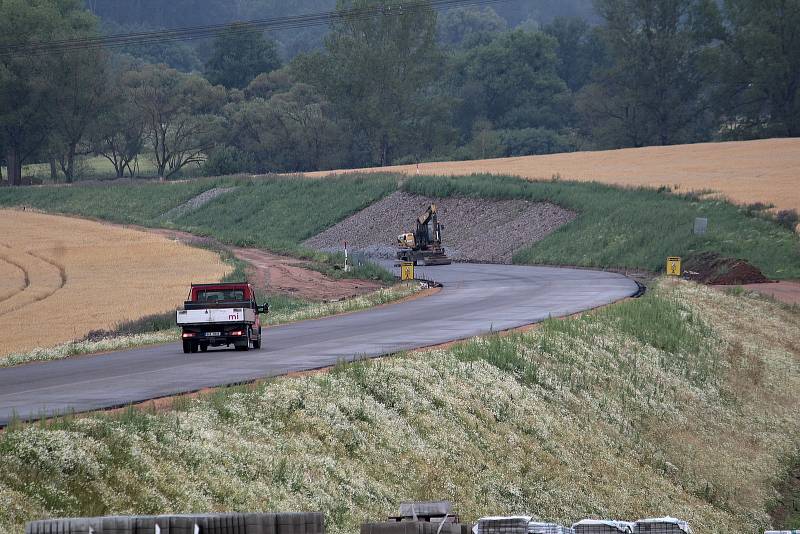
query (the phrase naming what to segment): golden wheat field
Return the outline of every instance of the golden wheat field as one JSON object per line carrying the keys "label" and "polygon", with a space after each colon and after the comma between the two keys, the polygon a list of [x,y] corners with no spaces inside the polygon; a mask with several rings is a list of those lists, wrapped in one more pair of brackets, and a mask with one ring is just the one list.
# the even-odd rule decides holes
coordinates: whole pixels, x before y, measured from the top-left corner
{"label": "golden wheat field", "polygon": [[[386,172],[391,171],[415,174],[418,169],[421,174],[464,175],[475,173],[508,174],[533,179],[550,179],[555,175],[567,180],[594,181],[627,186],[670,186],[679,192],[711,189],[738,203],[764,202],[773,204],[779,209],[800,209],[800,138],[699,144],[534,156],[472,161],[429,163],[365,170]],[[309,176],[326,176],[329,172],[311,173]]]}
{"label": "golden wheat field", "polygon": [[81,338],[92,330],[112,328],[120,322],[172,310],[184,300],[191,282],[220,280],[230,269],[214,252],[192,248],[159,236],[89,221],[22,211],[0,210],[0,329],[3,339],[0,349],[0,356],[53,345]]}

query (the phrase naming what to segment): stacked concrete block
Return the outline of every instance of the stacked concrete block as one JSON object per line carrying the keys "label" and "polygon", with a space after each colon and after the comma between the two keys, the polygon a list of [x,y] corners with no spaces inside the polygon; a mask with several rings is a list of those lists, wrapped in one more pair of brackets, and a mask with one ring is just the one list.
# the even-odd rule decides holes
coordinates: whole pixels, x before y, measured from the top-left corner
{"label": "stacked concrete block", "polygon": [[687,522],[674,518],[668,517],[663,518],[645,519],[637,521],[634,526],[634,534],[692,534],[692,530]]}
{"label": "stacked concrete block", "polygon": [[634,523],[624,521],[604,520],[596,520],[586,519],[572,525],[575,534],[633,534]]}
{"label": "stacked concrete block", "polygon": [[574,534],[574,532],[571,528],[552,523],[530,522],[528,526],[528,534]]}
{"label": "stacked concrete block", "polygon": [[26,534],[154,534],[158,532],[162,534],[221,534],[325,534],[323,513],[256,513],[246,514],[224,513],[222,514],[144,516],[61,519],[39,521],[28,523],[25,530]]}
{"label": "stacked concrete block", "polygon": [[247,534],[276,534],[277,523],[276,518],[277,514],[273,513],[249,513],[245,514],[242,514],[245,524],[245,530]]}
{"label": "stacked concrete block", "polygon": [[508,517],[488,517],[480,519],[477,525],[476,534],[528,534],[528,528],[531,518],[527,516],[510,516]]}

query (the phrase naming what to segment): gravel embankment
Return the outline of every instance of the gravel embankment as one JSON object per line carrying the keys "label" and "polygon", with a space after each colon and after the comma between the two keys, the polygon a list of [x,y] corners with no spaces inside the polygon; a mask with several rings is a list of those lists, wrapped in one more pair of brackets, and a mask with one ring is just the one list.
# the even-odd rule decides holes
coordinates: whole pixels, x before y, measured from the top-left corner
{"label": "gravel embankment", "polygon": [[199,209],[218,197],[233,191],[238,187],[228,187],[226,188],[213,188],[191,199],[185,203],[170,210],[164,214],[161,218],[165,220],[174,220],[192,211]]}
{"label": "gravel embankment", "polygon": [[448,256],[457,261],[495,263],[510,263],[514,252],[523,247],[539,241],[576,217],[575,213],[548,203],[537,203],[521,200],[498,201],[460,198],[435,199],[399,192],[393,194],[303,243],[307,247],[326,251],[341,250],[343,241],[347,241],[351,250],[382,258],[394,258],[396,238],[401,233],[413,230],[415,218],[425,210],[429,204],[436,203],[439,209],[439,222],[443,224],[443,240]]}

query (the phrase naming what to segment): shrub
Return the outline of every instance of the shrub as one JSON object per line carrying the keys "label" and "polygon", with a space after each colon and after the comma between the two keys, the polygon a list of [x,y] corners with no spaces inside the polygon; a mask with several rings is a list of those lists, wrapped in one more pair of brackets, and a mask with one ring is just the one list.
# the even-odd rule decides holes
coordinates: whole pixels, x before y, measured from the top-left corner
{"label": "shrub", "polygon": [[208,158],[203,167],[205,174],[212,176],[220,176],[253,171],[256,167],[254,156],[235,147],[231,146],[217,146],[209,153]]}
{"label": "shrub", "polygon": [[795,208],[788,210],[782,210],[778,212],[775,216],[775,221],[782,226],[790,230],[794,231],[800,221],[800,216]]}

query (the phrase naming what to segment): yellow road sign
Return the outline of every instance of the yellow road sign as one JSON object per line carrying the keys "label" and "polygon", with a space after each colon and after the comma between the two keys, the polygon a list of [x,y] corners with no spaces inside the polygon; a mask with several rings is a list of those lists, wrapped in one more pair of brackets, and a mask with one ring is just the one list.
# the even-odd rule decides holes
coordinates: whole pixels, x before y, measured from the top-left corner
{"label": "yellow road sign", "polygon": [[414,264],[413,262],[403,262],[401,265],[401,279],[404,281],[413,280],[415,279]]}
{"label": "yellow road sign", "polygon": [[681,257],[668,257],[666,267],[667,275],[674,276],[682,276]]}

